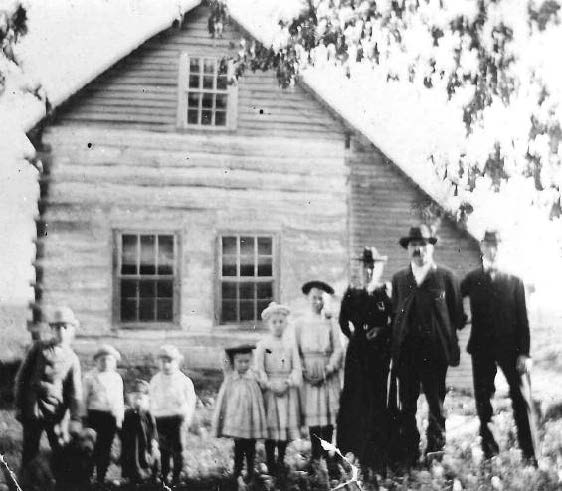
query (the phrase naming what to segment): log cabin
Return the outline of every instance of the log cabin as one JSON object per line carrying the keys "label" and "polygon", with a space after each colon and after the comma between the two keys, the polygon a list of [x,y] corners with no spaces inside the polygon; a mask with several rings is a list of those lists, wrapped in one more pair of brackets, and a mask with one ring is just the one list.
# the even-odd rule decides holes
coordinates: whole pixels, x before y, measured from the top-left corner
{"label": "log cabin", "polygon": [[[168,341],[180,346],[189,368],[217,368],[222,347],[237,341],[255,340],[261,333],[260,312],[272,299],[290,305],[297,314],[305,306],[299,286],[308,279],[324,279],[342,289],[358,273],[356,258],[367,244],[390,256],[385,273],[388,278],[409,260],[397,240],[419,221],[419,203],[432,202],[428,195],[392,161],[302,82],[282,90],[273,71],[248,72],[231,84],[232,66],[224,61],[233,55],[241,35],[247,34],[233,20],[218,39],[208,35],[208,11],[201,5],[186,13],[183,21],[148,39],[66,101],[41,131],[41,158],[44,166],[39,207],[34,315],[31,331],[39,329],[44,313],[57,304],[70,305],[82,322],[75,344],[80,354],[89,355],[99,342],[110,342],[123,353],[126,364],[149,362],[158,345]],[[479,262],[478,244],[449,218],[441,222],[435,258],[461,276]],[[470,362],[465,354],[460,367],[450,371],[449,385],[464,388],[471,387]]]}

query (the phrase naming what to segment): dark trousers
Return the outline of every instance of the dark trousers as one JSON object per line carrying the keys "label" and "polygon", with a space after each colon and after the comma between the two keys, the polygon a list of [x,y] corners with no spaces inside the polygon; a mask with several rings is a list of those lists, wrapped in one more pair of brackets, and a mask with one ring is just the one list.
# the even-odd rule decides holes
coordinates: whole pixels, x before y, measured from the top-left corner
{"label": "dark trousers", "polygon": [[401,423],[405,448],[404,452],[405,464],[410,465],[415,464],[420,454],[419,450],[420,434],[417,427],[416,416],[418,400],[422,387],[429,407],[429,420],[426,434],[427,438],[427,446],[426,453],[439,451],[443,450],[445,443],[445,418],[443,405],[446,394],[446,376],[448,365],[440,361],[433,360],[429,355],[424,356],[424,350],[416,350],[413,345],[401,358],[397,374],[399,385],[399,396],[401,407],[402,419]]}
{"label": "dark trousers", "polygon": [[254,466],[256,451],[256,440],[252,439],[234,438],[234,473],[235,477],[241,476],[244,459],[245,456],[248,476],[252,476],[254,473]]}
{"label": "dark trousers", "polygon": [[275,453],[276,447],[278,452],[277,455],[277,465],[283,465],[284,461],[286,450],[288,443],[287,441],[267,440],[265,442],[266,458],[267,466],[269,471],[272,472],[275,468],[276,461],[275,457]]}
{"label": "dark trousers", "polygon": [[27,420],[22,423],[23,429],[23,443],[21,465],[22,469],[39,454],[39,447],[42,434],[45,430],[52,451],[56,453],[61,450],[65,437],[65,431],[60,422],[56,424],[38,420]]}
{"label": "dark trousers", "polygon": [[183,454],[185,447],[185,435],[184,420],[182,416],[176,416],[156,417],[156,423],[159,441],[161,456],[161,468],[163,480],[167,482],[171,461],[173,461],[173,482],[179,482],[180,476],[184,464]]}
{"label": "dark trousers", "polygon": [[326,426],[315,426],[309,427],[309,432],[311,443],[311,459],[319,459],[323,454],[325,458],[328,458],[328,452],[323,451],[320,440],[321,439],[332,443],[333,434],[334,428],[331,424]]}
{"label": "dark trousers", "polygon": [[106,411],[92,410],[88,410],[87,419],[88,426],[96,431],[96,441],[93,454],[96,471],[96,475],[97,481],[102,482],[104,481],[110,461],[111,448],[117,429],[117,424],[115,416]]}
{"label": "dark trousers", "polygon": [[510,397],[512,402],[514,418],[517,427],[519,444],[525,458],[532,459],[536,457],[536,426],[533,404],[531,399],[530,388],[527,384],[526,376],[521,376],[516,369],[516,354],[496,356],[490,353],[478,353],[472,355],[473,381],[477,413],[480,420],[480,434],[482,438],[482,448],[486,457],[490,457],[498,453],[499,449],[491,430],[492,406],[490,401],[495,392],[494,380],[497,372],[497,366],[500,367],[508,383]]}

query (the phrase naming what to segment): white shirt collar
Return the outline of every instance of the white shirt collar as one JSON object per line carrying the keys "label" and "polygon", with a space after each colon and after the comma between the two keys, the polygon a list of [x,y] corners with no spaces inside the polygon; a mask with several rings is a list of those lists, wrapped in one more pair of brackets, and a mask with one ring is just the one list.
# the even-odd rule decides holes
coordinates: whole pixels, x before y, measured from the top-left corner
{"label": "white shirt collar", "polygon": [[428,273],[435,264],[431,261],[422,266],[419,266],[412,261],[411,264],[412,272],[418,286],[422,284],[426,277]]}

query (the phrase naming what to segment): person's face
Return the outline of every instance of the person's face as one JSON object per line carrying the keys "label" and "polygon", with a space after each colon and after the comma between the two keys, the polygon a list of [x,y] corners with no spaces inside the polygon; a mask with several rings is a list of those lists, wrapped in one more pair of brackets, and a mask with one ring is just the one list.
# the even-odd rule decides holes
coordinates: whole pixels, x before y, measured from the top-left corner
{"label": "person's face", "polygon": [[140,392],[133,392],[128,394],[129,403],[131,407],[135,410],[147,410],[149,406],[149,400],[148,395]]}
{"label": "person's face", "polygon": [[269,318],[268,322],[270,330],[273,335],[277,337],[281,337],[287,325],[287,317],[280,313],[273,313]]}
{"label": "person's face", "polygon": [[480,245],[481,249],[482,257],[491,263],[493,263],[496,261],[498,250],[498,245],[486,241],[482,241]]}
{"label": "person's face", "polygon": [[322,290],[316,288],[312,288],[308,295],[308,299],[311,306],[313,312],[320,313],[324,306],[323,294]]}
{"label": "person's face", "polygon": [[108,371],[115,370],[116,366],[116,360],[114,356],[108,354],[104,355],[101,355],[96,358],[96,364],[99,371]]}
{"label": "person's face", "polygon": [[74,325],[62,322],[60,323],[55,323],[51,324],[51,328],[53,336],[53,338],[58,345],[68,345],[71,343],[74,336]]}
{"label": "person's face", "polygon": [[179,366],[178,360],[168,357],[161,357],[159,360],[160,368],[162,372],[169,375],[177,370],[178,370]]}
{"label": "person's face", "polygon": [[234,369],[240,374],[244,374],[249,370],[251,362],[251,353],[238,353],[234,355],[233,361]]}
{"label": "person's face", "polygon": [[425,241],[423,240],[412,240],[408,245],[408,253],[410,258],[416,265],[421,266],[425,265],[432,259],[433,253],[433,246]]}
{"label": "person's face", "polygon": [[363,272],[364,284],[367,285],[373,281],[378,282],[382,277],[384,269],[384,262],[380,261],[375,262],[370,264],[363,264]]}

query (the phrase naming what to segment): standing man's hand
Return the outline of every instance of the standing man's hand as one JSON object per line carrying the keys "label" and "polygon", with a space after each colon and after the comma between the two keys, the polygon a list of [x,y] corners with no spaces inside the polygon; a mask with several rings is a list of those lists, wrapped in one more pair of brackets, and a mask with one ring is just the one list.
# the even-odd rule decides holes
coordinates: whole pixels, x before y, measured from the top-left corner
{"label": "standing man's hand", "polygon": [[516,367],[517,371],[521,374],[530,373],[532,368],[532,359],[529,357],[525,355],[519,355],[516,362]]}

